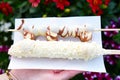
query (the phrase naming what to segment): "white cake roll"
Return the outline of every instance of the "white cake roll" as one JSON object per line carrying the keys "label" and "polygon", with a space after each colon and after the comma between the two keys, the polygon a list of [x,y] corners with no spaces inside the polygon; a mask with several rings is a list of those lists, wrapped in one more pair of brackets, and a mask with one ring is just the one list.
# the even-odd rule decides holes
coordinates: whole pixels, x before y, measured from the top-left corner
{"label": "white cake roll", "polygon": [[[23,34],[24,39],[28,38],[34,40],[38,37],[41,36],[43,36],[47,39],[45,40],[52,41],[56,41],[60,40],[58,38],[62,37],[63,38],[71,37],[76,38],[80,38],[78,39],[82,42],[87,42],[92,40],[92,31],[89,30],[92,30],[88,27],[85,26],[87,25],[82,26],[84,25],[79,26],[81,25],[68,25],[70,26],[66,25],[61,25],[57,26],[53,24],[54,25],[43,24],[39,26],[31,25],[33,26],[28,26],[25,24],[25,20],[23,19],[22,18],[21,23],[16,29],[11,29],[7,31],[18,31]],[[27,27],[24,26],[26,25]]]}
{"label": "white cake roll", "polygon": [[78,59],[89,60],[97,57],[104,54],[105,50],[106,49],[104,49],[96,43],[94,42],[81,42],[65,41],[43,41],[35,40],[26,39],[22,40],[12,45],[8,52],[8,54],[9,54],[16,57],[20,58],[24,57],[28,57],[43,58],[56,58],[71,59]]}

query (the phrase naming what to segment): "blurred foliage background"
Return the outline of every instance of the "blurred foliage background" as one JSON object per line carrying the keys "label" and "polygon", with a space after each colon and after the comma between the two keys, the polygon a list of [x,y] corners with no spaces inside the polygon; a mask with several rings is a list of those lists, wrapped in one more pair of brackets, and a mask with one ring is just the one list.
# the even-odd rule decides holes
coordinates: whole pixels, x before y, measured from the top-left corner
{"label": "blurred foliage background", "polygon": [[[0,72],[2,75],[9,65],[10,57],[7,53],[9,48],[13,42],[12,37],[12,33],[5,30],[10,29],[14,28],[14,22],[15,18],[26,18],[53,17],[60,17],[79,16],[101,16],[101,28],[120,28],[120,0],[1,0],[0,3]],[[81,74],[79,74],[72,78],[71,80],[120,80],[120,55],[115,55],[109,56],[111,55],[105,55],[104,57],[104,61],[107,72],[108,73],[101,73],[89,72],[85,72]],[[120,32],[118,31],[114,31],[112,32],[102,32],[102,39],[103,47],[106,49],[116,49],[120,50]]]}

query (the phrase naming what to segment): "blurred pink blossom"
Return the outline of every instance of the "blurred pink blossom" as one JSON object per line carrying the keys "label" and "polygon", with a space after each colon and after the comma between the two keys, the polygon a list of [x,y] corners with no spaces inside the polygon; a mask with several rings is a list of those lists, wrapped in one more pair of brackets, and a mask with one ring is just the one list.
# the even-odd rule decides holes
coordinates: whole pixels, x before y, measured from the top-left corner
{"label": "blurred pink blossom", "polygon": [[40,0],[29,0],[29,1],[32,5],[32,7],[37,7],[40,2]]}

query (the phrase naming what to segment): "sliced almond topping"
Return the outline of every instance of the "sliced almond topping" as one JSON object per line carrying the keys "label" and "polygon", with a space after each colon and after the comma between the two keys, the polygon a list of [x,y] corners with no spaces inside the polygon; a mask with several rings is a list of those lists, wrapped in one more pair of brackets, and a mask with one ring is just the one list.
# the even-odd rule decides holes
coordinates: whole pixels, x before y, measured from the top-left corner
{"label": "sliced almond topping", "polygon": [[50,41],[58,41],[58,38],[54,38],[50,36],[46,36],[47,40]]}
{"label": "sliced almond topping", "polygon": [[28,38],[34,40],[35,40],[35,35],[32,33],[28,32],[28,31],[23,29],[24,31],[23,30],[23,35],[25,39]]}
{"label": "sliced almond topping", "polygon": [[50,36],[55,37],[57,37],[57,33],[51,32],[50,31]]}
{"label": "sliced almond topping", "polygon": [[79,38],[82,42],[87,42],[91,40],[92,38],[92,32],[85,31],[82,31],[81,33],[80,31]]}
{"label": "sliced almond topping", "polygon": [[48,27],[46,33],[46,37],[48,41],[57,41],[58,40],[58,36],[57,33],[52,32],[50,31],[50,27]]}
{"label": "sliced almond topping", "polygon": [[76,35],[76,33],[73,29],[72,33],[72,37],[75,37]]}

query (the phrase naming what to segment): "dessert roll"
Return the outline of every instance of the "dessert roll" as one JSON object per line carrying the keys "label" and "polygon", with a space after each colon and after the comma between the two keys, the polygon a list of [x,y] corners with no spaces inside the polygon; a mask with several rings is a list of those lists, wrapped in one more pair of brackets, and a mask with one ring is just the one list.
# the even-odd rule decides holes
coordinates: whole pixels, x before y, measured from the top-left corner
{"label": "dessert roll", "polygon": [[77,59],[90,60],[104,54],[105,50],[106,49],[104,49],[96,43],[94,42],[81,42],[65,41],[43,41],[35,40],[25,39],[23,40],[22,40],[12,45],[8,52],[8,54],[9,54],[16,57],[20,58],[24,57],[28,57],[43,58],[55,58],[70,59]]}

